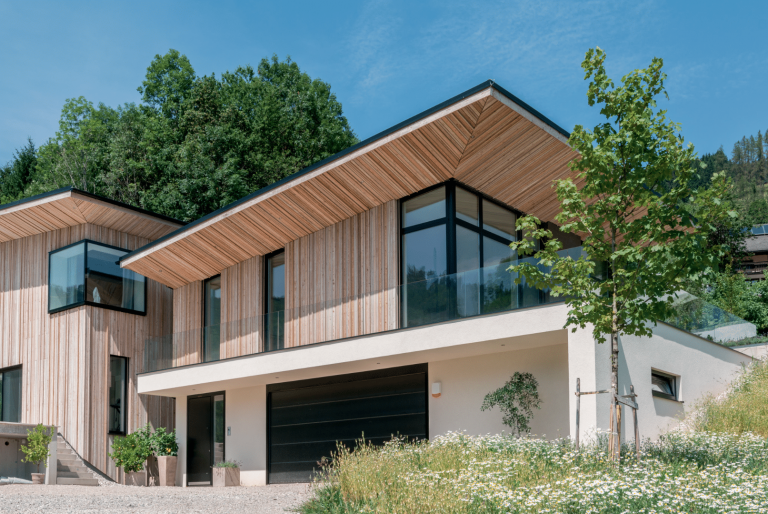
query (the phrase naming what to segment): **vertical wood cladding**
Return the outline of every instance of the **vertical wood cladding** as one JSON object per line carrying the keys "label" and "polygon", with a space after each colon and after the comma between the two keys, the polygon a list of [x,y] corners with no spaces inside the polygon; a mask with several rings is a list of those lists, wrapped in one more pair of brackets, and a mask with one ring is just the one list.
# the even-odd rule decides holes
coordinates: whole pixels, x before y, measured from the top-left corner
{"label": "vertical wood cladding", "polygon": [[109,355],[124,356],[129,358],[127,430],[132,431],[148,422],[155,426],[174,427],[175,408],[174,399],[138,395],[136,374],[142,371],[144,342],[146,338],[170,333],[172,326],[172,291],[159,283],[148,280],[147,315],[142,316],[89,306],[83,306],[48,315],[48,252],[86,238],[131,250],[147,244],[149,240],[89,224],[76,226],[0,243],[0,368],[22,364],[22,422],[57,425],[62,434],[87,461],[114,478],[119,478],[113,462],[107,456],[112,438],[108,433]]}
{"label": "vertical wood cladding", "polygon": [[221,339],[221,358],[226,358],[256,353],[262,350],[260,337],[263,320],[263,285],[262,256],[257,256],[222,270]]}
{"label": "vertical wood cladding", "polygon": [[173,358],[174,366],[201,363],[202,337],[202,281],[196,281],[173,290]]}
{"label": "vertical wood cladding", "polygon": [[397,201],[391,201],[292,242],[286,245],[286,348],[389,330],[397,328],[399,315],[398,288],[399,259]]}

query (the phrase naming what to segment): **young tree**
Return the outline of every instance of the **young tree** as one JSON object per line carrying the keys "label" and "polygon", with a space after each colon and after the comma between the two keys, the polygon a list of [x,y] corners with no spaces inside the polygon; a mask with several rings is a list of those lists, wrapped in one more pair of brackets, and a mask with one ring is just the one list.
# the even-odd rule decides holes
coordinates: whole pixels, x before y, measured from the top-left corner
{"label": "young tree", "polygon": [[[529,236],[510,245],[524,255],[534,253],[549,272],[526,262],[509,267],[537,288],[550,288],[554,296],[565,296],[568,309],[566,327],[586,329],[591,324],[596,342],[610,341],[611,399],[611,431],[615,433],[614,422],[617,403],[619,339],[621,335],[651,336],[656,321],[671,316],[674,297],[685,280],[715,268],[722,250],[719,246],[707,246],[708,235],[730,216],[737,216],[719,199],[727,191],[728,183],[723,173],[713,174],[710,187],[693,190],[688,185],[696,175],[694,147],[685,144],[679,126],[666,118],[666,112],[657,108],[656,97],[665,95],[663,61],[654,57],[649,67],[626,75],[617,87],[607,75],[604,65],[606,54],[599,48],[588,51],[582,65],[590,82],[587,95],[589,106],[599,105],[606,120],[590,131],[579,125],[574,128],[568,143],[581,155],[569,164],[577,179],[558,180],[555,185],[562,211],[556,218],[563,232],[580,234],[586,256],[575,260],[557,255],[563,245],[531,215],[518,219],[518,228]],[[617,438],[611,437],[611,448],[618,454]],[[607,273],[599,274],[599,263],[606,263]],[[536,253],[536,240],[545,241]]]}

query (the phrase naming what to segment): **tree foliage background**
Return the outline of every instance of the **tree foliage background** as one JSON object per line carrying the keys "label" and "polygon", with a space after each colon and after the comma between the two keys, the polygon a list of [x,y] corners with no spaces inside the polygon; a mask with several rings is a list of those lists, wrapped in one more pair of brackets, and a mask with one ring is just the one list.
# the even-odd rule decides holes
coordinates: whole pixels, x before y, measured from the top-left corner
{"label": "tree foliage background", "polygon": [[357,139],[328,83],[309,77],[289,58],[281,62],[276,56],[262,59],[256,68],[245,66],[219,76],[197,76],[188,58],[175,50],[155,56],[138,91],[142,96],[142,104],[129,103],[113,108],[102,104],[96,105],[82,97],[66,100],[56,134],[37,149],[31,140],[0,171],[0,204],[71,185],[80,189],[185,221],[194,220],[356,143]]}

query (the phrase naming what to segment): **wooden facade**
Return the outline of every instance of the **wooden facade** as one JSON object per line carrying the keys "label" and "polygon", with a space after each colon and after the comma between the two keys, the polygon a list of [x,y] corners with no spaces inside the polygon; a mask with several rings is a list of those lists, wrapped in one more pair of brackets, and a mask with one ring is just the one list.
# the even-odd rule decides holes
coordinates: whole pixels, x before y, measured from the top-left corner
{"label": "wooden facade", "polygon": [[286,247],[293,242],[377,207],[450,179],[455,179],[524,213],[532,213],[544,221],[552,221],[560,208],[551,181],[574,176],[568,164],[577,154],[568,146],[566,136],[489,84],[484,90],[458,98],[434,112],[322,164],[304,171],[288,181],[275,185],[242,200],[214,216],[200,220],[160,241],[125,258],[121,265],[175,288],[219,274],[225,269],[248,259]]}
{"label": "wooden facade", "polygon": [[[133,250],[151,242],[148,238],[89,223],[83,223],[47,231],[48,224],[39,218],[41,210],[50,212],[61,207],[61,200],[54,200],[52,205],[41,204],[31,210],[17,209],[11,217],[0,206],[0,223],[5,228],[14,227],[15,233],[31,232],[31,235],[0,242],[0,368],[22,365],[22,423],[56,425],[63,436],[85,460],[115,479],[121,478],[107,454],[114,436],[108,434],[109,355],[128,357],[128,379],[126,428],[130,432],[148,423],[173,429],[175,421],[174,399],[137,394],[136,374],[142,372],[145,338],[168,334],[173,330],[172,290],[152,280],[147,281],[146,316],[86,305],[48,314],[48,252],[85,239]],[[122,228],[142,234],[166,233],[175,228],[162,222],[155,223],[142,215],[122,222]],[[99,215],[106,224],[121,226],[118,220],[102,210]],[[94,211],[104,208],[99,202],[93,202]],[[141,218],[143,226],[130,225]]]}

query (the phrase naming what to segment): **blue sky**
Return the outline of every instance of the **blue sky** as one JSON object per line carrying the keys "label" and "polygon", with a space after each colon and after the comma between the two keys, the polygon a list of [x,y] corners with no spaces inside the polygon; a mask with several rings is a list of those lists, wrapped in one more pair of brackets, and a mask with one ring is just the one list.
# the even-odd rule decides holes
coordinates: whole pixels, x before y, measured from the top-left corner
{"label": "blue sky", "polygon": [[0,163],[5,163],[30,135],[38,146],[55,133],[64,100],[79,96],[112,106],[139,101],[138,88],[154,55],[174,48],[187,55],[199,75],[220,73],[276,53],[281,59],[289,55],[307,73],[330,83],[358,137],[366,138],[490,78],[569,131],[575,124],[594,125],[599,119],[597,109],[587,106],[581,61],[586,50],[596,45],[607,51],[609,72],[615,80],[631,70],[646,66],[655,55],[664,58],[670,100],[662,103],[700,153],[716,151],[722,143],[728,153],[737,138],[768,129],[768,2],[607,1],[556,2],[547,0],[498,2],[450,1],[293,2],[198,1],[62,2],[0,0]]}

